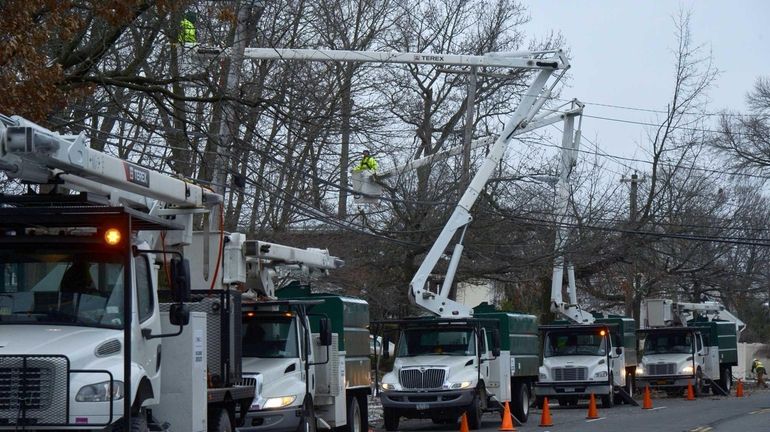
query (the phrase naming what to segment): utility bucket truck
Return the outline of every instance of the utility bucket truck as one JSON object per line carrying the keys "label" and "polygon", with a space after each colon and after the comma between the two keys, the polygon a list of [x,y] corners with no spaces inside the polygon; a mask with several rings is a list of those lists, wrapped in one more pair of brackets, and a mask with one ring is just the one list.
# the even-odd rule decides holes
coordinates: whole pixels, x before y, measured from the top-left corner
{"label": "utility bucket truck", "polygon": [[671,396],[680,396],[689,383],[693,385],[696,396],[705,395],[709,390],[716,395],[729,395],[732,384],[731,367],[737,365],[737,343],[739,334],[745,327],[744,323],[716,302],[691,303],[677,302],[666,299],[647,299],[642,302],[641,309],[642,328],[639,332],[640,346],[642,346],[642,358],[636,372],[639,384],[664,390]]}
{"label": "utility bucket truck", "polygon": [[246,257],[250,264],[252,280],[259,279],[258,298],[245,304],[243,314],[243,369],[247,375],[259,374],[261,385],[260,397],[251,404],[244,427],[237,429],[242,432],[311,430],[347,427],[352,432],[368,431],[368,396],[371,392],[371,362],[369,356],[369,320],[368,303],[360,299],[332,294],[312,294],[309,286],[293,281],[286,286],[276,289],[273,282],[276,272],[286,267],[301,267],[307,270],[326,270],[340,267],[344,262],[321,249],[303,249],[257,241],[253,247],[247,247]]}
{"label": "utility bucket truck", "polygon": [[[511,401],[512,414],[521,421],[527,421],[530,402],[531,387],[537,376],[538,355],[537,318],[531,315],[500,312],[485,303],[476,308],[472,318],[434,318],[430,317],[378,322],[386,331],[386,341],[390,339],[388,328],[397,330],[398,339],[393,370],[382,378],[380,395],[384,409],[385,428],[390,431],[397,430],[400,418],[430,418],[436,424],[454,424],[462,413],[467,412],[469,425],[473,430],[479,427],[482,414],[487,411],[500,411],[502,402]],[[383,351],[385,358],[390,356]]]}
{"label": "utility bucket truck", "polygon": [[[212,336],[207,330],[212,320],[226,324],[229,312],[237,308],[238,295],[231,298],[227,289],[206,291],[209,304],[220,302],[215,314],[192,311],[199,302],[190,300],[190,282],[204,279],[195,267],[193,274],[183,252],[203,245],[193,243],[192,214],[207,212],[221,201],[221,196],[191,183],[131,164],[87,147],[84,136],[63,136],[19,117],[0,116],[0,168],[9,176],[50,192],[0,196],[0,430],[160,430],[165,427],[180,431],[229,431],[240,422],[255,395],[255,384],[239,375],[236,338],[240,325]],[[169,304],[161,303],[158,293],[161,264],[173,299]],[[62,193],[63,188],[80,194]]]}
{"label": "utility bucket truck", "polygon": [[566,323],[541,326],[543,345],[543,364],[539,372],[539,380],[535,385],[538,406],[542,406],[544,396],[557,401],[561,406],[576,405],[579,399],[589,397],[592,393],[601,399],[603,407],[612,407],[615,403],[625,399],[619,392],[622,387],[627,395],[633,394],[633,374],[636,368],[636,327],[633,319],[622,317],[597,318],[590,324],[574,324]]}

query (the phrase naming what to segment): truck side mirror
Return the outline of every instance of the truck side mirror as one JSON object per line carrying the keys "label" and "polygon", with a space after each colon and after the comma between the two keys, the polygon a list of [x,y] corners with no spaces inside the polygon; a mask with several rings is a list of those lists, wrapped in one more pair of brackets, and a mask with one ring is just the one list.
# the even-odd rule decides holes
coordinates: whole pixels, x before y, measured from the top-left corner
{"label": "truck side mirror", "polygon": [[188,301],[191,289],[190,274],[190,268],[189,261],[186,259],[173,258],[170,262],[170,267],[171,279],[170,283],[172,292],[172,298],[177,302],[183,302]]}
{"label": "truck side mirror", "polygon": [[623,351],[621,347],[616,347],[615,350],[615,354],[618,356],[622,355]]}
{"label": "truck side mirror", "polygon": [[491,346],[492,344],[491,351],[493,356],[498,358],[501,354],[501,342],[499,330],[495,329],[491,331]]}
{"label": "truck side mirror", "polygon": [[189,323],[190,313],[188,305],[184,304],[175,303],[171,305],[169,311],[169,319],[172,325],[184,326]]}
{"label": "truck side mirror", "polygon": [[330,324],[329,319],[324,317],[319,320],[319,330],[320,342],[321,346],[328,346],[332,345],[332,332]]}

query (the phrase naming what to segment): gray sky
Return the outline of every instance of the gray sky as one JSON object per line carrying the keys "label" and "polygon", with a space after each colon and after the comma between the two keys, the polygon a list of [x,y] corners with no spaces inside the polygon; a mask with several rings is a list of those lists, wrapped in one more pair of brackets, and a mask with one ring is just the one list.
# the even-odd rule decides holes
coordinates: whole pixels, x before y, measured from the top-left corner
{"label": "gray sky", "polygon": [[[571,53],[570,88],[564,90],[563,98],[576,97],[589,103],[584,114],[646,122],[656,119],[653,113],[597,106],[590,102],[658,110],[665,110],[673,85],[673,50],[676,42],[673,18],[681,8],[692,10],[691,32],[694,44],[704,44],[712,50],[714,64],[722,72],[709,94],[711,101],[707,111],[716,112],[726,109],[745,111],[745,96],[759,75],[770,75],[770,33],[767,28],[770,11],[770,0],[705,0],[675,1],[653,0],[639,1],[617,0],[523,0],[531,16],[531,21],[525,28],[530,37],[542,37],[552,30],[562,34]],[[640,145],[647,147],[645,126],[583,118],[583,135],[598,144],[602,150],[610,154],[647,159]],[[613,171],[629,173],[629,168],[613,163]],[[644,170],[645,164],[624,163]],[[591,145],[584,141],[581,149],[590,149]]]}

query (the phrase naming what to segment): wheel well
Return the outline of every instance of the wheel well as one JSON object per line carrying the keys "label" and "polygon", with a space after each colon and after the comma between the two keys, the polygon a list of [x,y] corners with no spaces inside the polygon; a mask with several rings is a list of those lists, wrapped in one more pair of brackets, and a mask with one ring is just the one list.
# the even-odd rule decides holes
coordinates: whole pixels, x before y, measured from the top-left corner
{"label": "wheel well", "polygon": [[141,408],[142,404],[145,400],[154,398],[154,394],[151,385],[149,381],[146,377],[143,377],[140,382],[138,387],[136,396],[134,402],[132,406],[132,414],[138,414]]}

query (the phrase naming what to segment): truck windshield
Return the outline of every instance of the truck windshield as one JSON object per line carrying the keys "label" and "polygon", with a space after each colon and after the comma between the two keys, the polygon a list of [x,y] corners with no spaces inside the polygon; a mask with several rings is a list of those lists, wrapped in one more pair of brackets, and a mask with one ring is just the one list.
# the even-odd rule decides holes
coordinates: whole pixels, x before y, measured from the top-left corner
{"label": "truck windshield", "polygon": [[544,357],[580,355],[605,356],[607,353],[607,340],[606,336],[600,335],[598,330],[595,332],[586,332],[582,333],[551,331],[547,333],[545,341]]}
{"label": "truck windshield", "polygon": [[293,316],[262,316],[258,314],[252,317],[244,314],[242,346],[242,356],[247,357],[272,358],[295,358],[299,357],[296,325],[296,321]]}
{"label": "truck windshield", "polygon": [[424,355],[436,355],[469,356],[476,355],[476,349],[473,329],[432,329],[428,331],[425,329],[409,329],[403,331],[399,342],[398,357],[406,357]]}
{"label": "truck windshield", "polygon": [[0,324],[39,324],[72,325],[115,328],[121,328],[123,324],[123,301],[124,267],[121,255],[107,252],[79,251],[70,248],[65,251],[61,249],[41,250],[29,253],[11,250],[0,250]]}
{"label": "truck windshield", "polygon": [[692,337],[691,333],[678,333],[676,334],[647,334],[644,344],[644,354],[687,354],[693,352]]}

